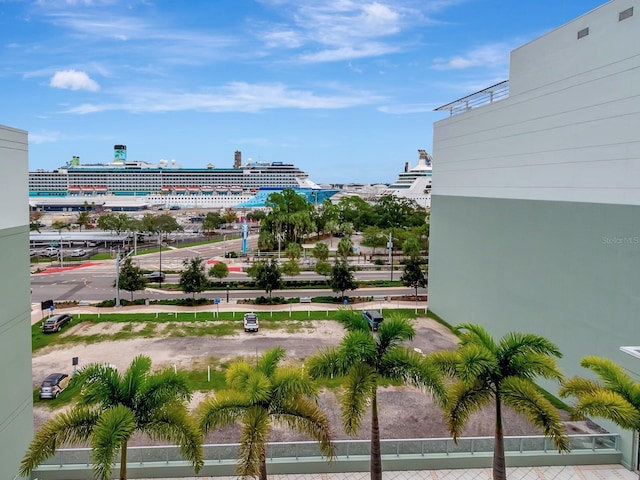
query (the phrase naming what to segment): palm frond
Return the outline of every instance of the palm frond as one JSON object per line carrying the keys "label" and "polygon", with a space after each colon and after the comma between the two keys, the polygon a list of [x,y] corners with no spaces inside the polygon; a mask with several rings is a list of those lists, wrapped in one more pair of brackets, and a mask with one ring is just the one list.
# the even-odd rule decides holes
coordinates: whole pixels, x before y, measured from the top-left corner
{"label": "palm frond", "polygon": [[608,359],[595,356],[587,356],[582,359],[581,366],[588,368],[597,374],[603,383],[605,388],[619,394],[632,404],[638,409],[640,409],[640,384],[636,382],[625,372],[623,368],[612,361]]}
{"label": "palm frond", "polygon": [[491,377],[499,370],[497,359],[491,350],[482,345],[474,343],[470,343],[459,347],[458,352],[458,362],[455,376],[461,380],[471,385],[480,379],[486,382]]}
{"label": "palm frond", "polygon": [[225,375],[226,382],[230,389],[244,390],[248,378],[256,369],[244,361],[235,361],[227,369]]}
{"label": "palm frond", "polygon": [[194,467],[196,474],[203,465],[202,436],[200,431],[184,405],[170,405],[165,408],[155,411],[152,419],[145,427],[143,431],[151,438],[156,439],[161,439],[172,444],[180,445],[183,457],[190,461]]}
{"label": "palm frond", "polygon": [[377,383],[375,370],[367,364],[361,363],[353,366],[349,373],[345,378],[343,389],[339,394],[339,398],[341,405],[341,415],[343,424],[345,431],[348,435],[355,435],[358,431],[361,425],[363,417],[370,400],[372,393],[377,387]]}
{"label": "palm frond", "polygon": [[341,367],[345,372],[353,365],[359,362],[364,362],[374,364],[377,358],[377,345],[375,340],[368,331],[353,331],[346,334],[339,346],[340,354],[340,358],[343,363]]}
{"label": "palm frond", "polygon": [[387,350],[395,348],[402,342],[412,340],[415,336],[415,330],[409,318],[404,315],[398,314],[392,314],[386,318],[379,327],[378,332],[378,356],[384,355]]}
{"label": "palm frond", "polygon": [[542,353],[534,352],[522,352],[524,353],[509,358],[505,358],[505,362],[502,366],[502,375],[506,377],[515,376],[532,380],[539,377],[561,381],[563,377],[555,358]]}
{"label": "palm frond", "polygon": [[47,420],[36,434],[22,460],[20,470],[21,476],[28,476],[30,472],[48,458],[54,454],[56,449],[61,445],[67,443],[75,444],[85,442],[90,438],[92,431],[98,420],[100,413],[100,409],[78,406],[67,412],[63,412]]}
{"label": "palm frond", "polygon": [[449,430],[455,442],[462,433],[464,427],[473,413],[479,411],[485,406],[489,404],[494,397],[492,392],[486,388],[483,384],[468,384],[459,380],[450,387],[447,401],[445,407],[445,416]]}
{"label": "palm frond", "polygon": [[325,414],[315,402],[308,399],[299,399],[285,404],[281,412],[273,416],[274,420],[285,425],[289,428],[309,436],[318,442],[323,453],[331,459],[335,454],[335,450],[331,440],[331,433],[328,420]]}
{"label": "palm frond", "polygon": [[307,397],[313,399],[318,399],[318,386],[309,377],[302,368],[290,366],[285,367],[280,367],[271,377],[273,400],[279,404],[283,403],[288,399],[296,399],[302,397]]}
{"label": "palm frond", "polygon": [[551,357],[561,358],[562,354],[556,345],[544,337],[534,334],[528,333],[512,332],[505,335],[498,344],[499,353],[500,358],[511,358],[528,352],[532,352]]}
{"label": "palm frond", "polygon": [[603,388],[601,384],[596,381],[575,376],[571,378],[563,381],[559,390],[559,395],[564,398],[570,396],[574,396],[578,397],[587,394],[597,392]]}
{"label": "palm frond", "polygon": [[208,398],[199,405],[196,414],[201,431],[206,434],[212,429],[231,425],[237,422],[241,417],[252,405],[248,400],[246,395],[240,392],[232,390],[219,392],[215,397]]}
{"label": "palm frond", "polygon": [[312,356],[307,360],[306,365],[309,376],[313,379],[322,378],[333,378],[343,376],[347,374],[349,368],[344,368],[346,363],[342,358],[342,351],[336,347],[327,347]]}
{"label": "palm frond", "polygon": [[454,377],[457,371],[457,366],[459,362],[459,355],[457,351],[451,350],[442,350],[444,351],[435,352],[427,355],[427,357],[432,364],[444,375],[448,377]]}
{"label": "palm frond", "polygon": [[249,402],[253,404],[262,403],[269,401],[273,388],[270,379],[260,371],[254,371],[247,379],[244,387],[243,392],[247,397]]}
{"label": "palm frond", "polygon": [[359,312],[355,312],[349,305],[345,307],[340,307],[337,312],[336,316],[338,321],[344,326],[346,330],[351,331],[358,331],[369,332],[370,328],[368,323],[362,316]]}
{"label": "palm frond", "polygon": [[130,409],[123,405],[118,405],[108,409],[103,412],[93,430],[91,438],[92,456],[96,477],[102,480],[109,480],[112,467],[116,456],[121,447],[126,448],[126,444],[136,429],[136,423],[134,414]]}
{"label": "palm frond", "polygon": [[495,341],[485,328],[479,325],[470,323],[464,323],[454,327],[453,330],[458,336],[460,340],[460,345],[475,344],[481,346],[494,353],[497,353],[497,347]]}
{"label": "palm frond", "polygon": [[85,406],[100,405],[104,408],[120,403],[124,400],[121,393],[121,380],[118,371],[114,368],[105,364],[91,364],[79,370],[72,382],[81,384],[81,395],[79,396],[78,403]]}
{"label": "palm frond", "polygon": [[259,473],[261,458],[265,451],[270,431],[270,424],[268,412],[262,408],[254,406],[247,410],[243,417],[240,441],[240,452],[237,470],[238,475],[244,478],[249,477],[258,477]]}
{"label": "palm frond", "polygon": [[444,383],[443,375],[430,358],[422,355],[406,347],[397,347],[387,352],[382,360],[379,369],[379,373],[383,376],[389,379],[411,385],[431,391],[437,403],[441,405],[445,403],[447,394]]}
{"label": "palm frond", "polygon": [[587,416],[593,416],[607,419],[615,423],[623,428],[636,431],[640,430],[640,413],[636,407],[627,401],[624,397],[617,393],[604,389],[580,395],[572,413],[575,418]]}
{"label": "palm frond", "polygon": [[122,377],[120,382],[121,394],[125,404],[129,405],[141,389],[151,369],[151,359],[147,356],[139,355],[134,358]]}
{"label": "palm frond", "polygon": [[526,417],[529,422],[542,430],[544,435],[551,438],[559,452],[566,452],[570,451],[570,444],[557,409],[543,396],[535,385],[529,380],[517,377],[509,377],[502,380],[500,394],[504,404],[509,406]]}
{"label": "palm frond", "polygon": [[286,353],[285,349],[281,347],[276,347],[265,351],[258,360],[257,369],[261,372],[267,377],[271,377],[277,368],[280,361],[285,357]]}

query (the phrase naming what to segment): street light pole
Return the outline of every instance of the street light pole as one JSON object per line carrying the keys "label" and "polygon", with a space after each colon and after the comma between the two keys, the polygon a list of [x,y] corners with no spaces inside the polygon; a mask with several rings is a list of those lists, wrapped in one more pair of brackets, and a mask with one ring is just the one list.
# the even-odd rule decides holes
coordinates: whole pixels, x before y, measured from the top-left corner
{"label": "street light pole", "polygon": [[159,279],[159,288],[161,288],[162,284],[162,249],[161,234],[160,232],[158,237],[159,249],[159,274],[160,272]]}
{"label": "street light pole", "polygon": [[390,280],[392,283],[393,279],[393,229],[390,230],[387,246],[389,250],[390,275]]}

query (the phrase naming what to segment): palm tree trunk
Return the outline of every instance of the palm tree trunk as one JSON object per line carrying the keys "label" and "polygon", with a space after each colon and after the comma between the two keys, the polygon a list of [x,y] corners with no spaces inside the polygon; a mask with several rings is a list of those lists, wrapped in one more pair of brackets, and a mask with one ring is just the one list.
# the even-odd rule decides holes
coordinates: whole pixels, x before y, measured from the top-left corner
{"label": "palm tree trunk", "polygon": [[266,448],[267,447],[263,448],[260,454],[260,459],[259,476],[259,480],[267,480],[267,476],[266,455]]}
{"label": "palm tree trunk", "polygon": [[127,442],[123,440],[121,447],[121,458],[119,478],[121,480],[126,480],[127,476]]}
{"label": "palm tree trunk", "polygon": [[374,386],[372,396],[372,410],[371,433],[370,474],[371,480],[382,480],[382,468],[381,457],[380,436],[379,421],[377,403],[377,387]]}
{"label": "palm tree trunk", "polygon": [[496,393],[496,417],[494,441],[493,472],[493,480],[506,480],[505,452],[504,447],[504,438],[503,425],[501,411],[501,399],[499,393]]}

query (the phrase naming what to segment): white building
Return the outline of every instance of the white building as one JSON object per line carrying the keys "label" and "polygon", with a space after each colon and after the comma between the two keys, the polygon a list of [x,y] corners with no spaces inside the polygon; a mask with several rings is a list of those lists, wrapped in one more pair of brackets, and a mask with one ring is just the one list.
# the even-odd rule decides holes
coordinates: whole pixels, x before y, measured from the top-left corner
{"label": "white building", "polygon": [[[432,310],[450,323],[470,322],[482,324],[497,338],[510,331],[533,332],[557,342],[564,354],[561,364],[565,375],[589,375],[578,363],[586,355],[604,356],[620,364],[640,380],[640,360],[621,353],[620,346],[640,345],[640,106],[640,4],[637,0],[614,0],[511,52],[509,97],[478,107],[474,94],[446,107],[453,115],[434,124],[434,181],[431,218],[429,302]],[[630,432],[622,432],[623,463],[628,466],[637,466],[637,441]],[[599,420],[609,431],[618,431],[614,426]]]}
{"label": "white building", "polygon": [[[0,203],[3,207],[0,217],[0,268],[2,275],[0,286],[0,302],[1,306],[0,325],[0,383],[3,387],[0,414],[0,479],[16,479],[20,462],[33,436],[33,413],[32,390],[29,258],[28,193],[27,189],[28,173],[27,132],[0,126],[0,164],[2,171],[0,178]],[[11,208],[15,205],[22,205],[22,208]]]}

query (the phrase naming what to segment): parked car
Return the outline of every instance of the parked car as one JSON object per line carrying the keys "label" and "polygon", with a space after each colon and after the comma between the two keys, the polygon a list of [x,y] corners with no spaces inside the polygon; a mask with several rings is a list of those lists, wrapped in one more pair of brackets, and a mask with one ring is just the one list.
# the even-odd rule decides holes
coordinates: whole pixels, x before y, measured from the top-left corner
{"label": "parked car", "polygon": [[42,252],[44,256],[53,257],[55,257],[59,255],[59,249],[56,247],[54,247],[50,246],[43,250],[43,252]]}
{"label": "parked car", "polygon": [[82,257],[87,256],[87,254],[86,250],[82,249],[77,249],[73,251],[72,252],[70,256],[73,257]]}
{"label": "parked car", "polygon": [[384,320],[383,316],[380,312],[373,310],[362,310],[362,316],[366,319],[370,326],[372,330],[377,331],[379,326],[382,322]]}
{"label": "parked car", "polygon": [[257,315],[254,313],[246,313],[244,316],[244,332],[257,332],[259,329],[259,323]]}
{"label": "parked car", "polygon": [[30,249],[30,257],[36,256],[38,254],[37,250],[33,249]]}
{"label": "parked car", "polygon": [[55,399],[60,393],[66,389],[70,382],[71,378],[68,374],[60,373],[54,373],[47,376],[42,382],[40,390],[40,399]]}
{"label": "parked car", "polygon": [[71,322],[73,318],[71,314],[58,314],[50,317],[43,322],[42,327],[44,333],[50,333],[57,332],[63,327],[67,324]]}
{"label": "parked car", "polygon": [[147,281],[156,283],[165,281],[165,274],[162,272],[151,272],[153,273],[146,274],[145,277]]}

